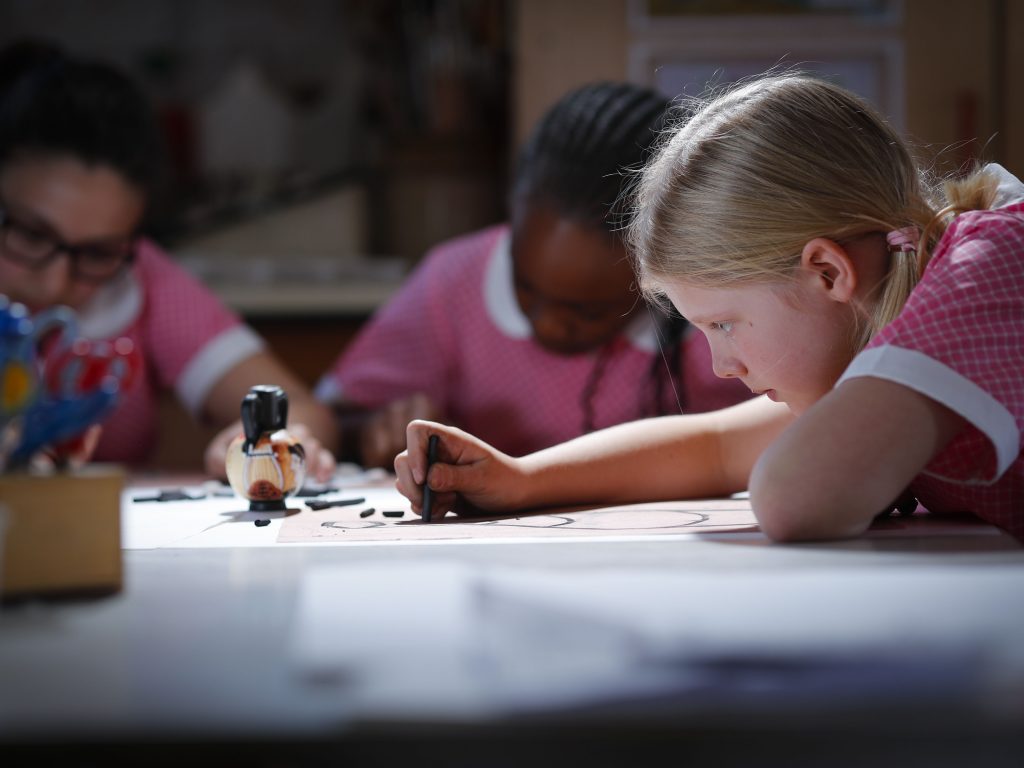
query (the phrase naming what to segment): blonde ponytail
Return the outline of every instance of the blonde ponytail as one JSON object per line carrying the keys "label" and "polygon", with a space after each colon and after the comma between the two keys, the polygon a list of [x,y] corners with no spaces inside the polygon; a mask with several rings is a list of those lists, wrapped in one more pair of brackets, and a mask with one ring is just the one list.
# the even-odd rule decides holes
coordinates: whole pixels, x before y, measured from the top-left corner
{"label": "blonde ponytail", "polygon": [[981,171],[962,181],[946,183],[943,196],[917,167],[905,144],[879,114],[854,94],[833,84],[797,74],[783,74],[748,82],[705,104],[669,138],[644,169],[635,187],[633,210],[626,237],[637,268],[640,288],[652,299],[662,299],[664,283],[675,280],[708,287],[789,279],[798,267],[803,246],[818,236],[841,242],[872,233],[885,233],[911,226],[923,233],[915,251],[893,253],[888,273],[870,306],[862,308],[856,340],[858,349],[898,315],[920,277],[930,253],[948,225],[948,214],[992,206],[997,180]]}

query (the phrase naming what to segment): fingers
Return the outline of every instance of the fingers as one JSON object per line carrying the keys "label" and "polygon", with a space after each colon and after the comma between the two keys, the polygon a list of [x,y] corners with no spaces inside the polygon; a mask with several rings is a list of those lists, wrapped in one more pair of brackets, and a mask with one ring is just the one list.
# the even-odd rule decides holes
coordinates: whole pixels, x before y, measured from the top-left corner
{"label": "fingers", "polygon": [[325,449],[321,448],[319,455],[319,461],[315,473],[315,479],[321,483],[327,483],[333,476],[337,468],[337,462],[333,453]]}
{"label": "fingers", "polygon": [[396,456],[394,462],[394,468],[396,476],[395,488],[410,501],[412,510],[416,514],[422,514],[422,486],[414,480],[408,451],[403,451]]}
{"label": "fingers", "polygon": [[[302,444],[306,454],[306,471],[308,476],[318,482],[324,483],[330,480],[336,468],[336,460],[333,454],[320,443],[307,426],[301,423],[297,423],[287,428],[292,437]],[[238,421],[216,434],[209,444],[204,454],[204,468],[209,476],[226,480],[226,460],[228,448],[235,437],[243,434],[242,424]]]}
{"label": "fingers", "polygon": [[409,422],[418,419],[435,419],[440,417],[440,412],[427,395],[418,393],[406,398],[395,401],[380,409],[370,417],[363,429],[361,444],[362,462],[364,466],[371,467],[377,466],[386,467],[391,465],[396,455],[406,447],[406,428]]}
{"label": "fingers", "polygon": [[102,426],[99,424],[94,424],[87,429],[81,437],[73,453],[68,457],[68,461],[71,467],[80,468],[87,464],[95,451],[99,441],[102,431]]}
{"label": "fingers", "polygon": [[102,433],[102,424],[94,424],[88,428],[82,438],[81,449],[79,453],[75,458],[83,463],[88,461],[91,458],[97,447]]}
{"label": "fingers", "polygon": [[[423,516],[423,485],[415,482],[411,471],[408,451],[404,451],[395,458],[394,466],[396,477],[395,488],[410,501],[412,510],[415,514]],[[456,509],[457,496],[454,492],[440,493],[435,492],[433,496],[432,513],[434,519],[441,517],[447,512]],[[435,476],[433,468],[430,477],[431,487],[434,491]],[[435,468],[439,471],[445,468],[439,465]]]}
{"label": "fingers", "polygon": [[[490,511],[516,508],[522,497],[520,489],[523,479],[515,464],[515,460],[460,429],[433,422],[416,420],[407,426],[407,449],[395,458],[396,487],[410,502],[414,512],[422,514],[424,479],[428,481],[433,497],[432,512],[444,513],[453,510],[459,513],[471,509]],[[435,461],[427,470],[427,444],[433,435],[438,437],[438,444]]]}
{"label": "fingers", "polygon": [[226,479],[226,462],[227,450],[232,440],[237,436],[243,433],[242,424],[240,420],[217,433],[209,444],[204,454],[204,465],[206,473],[213,478]]}
{"label": "fingers", "polygon": [[449,428],[434,422],[415,420],[408,423],[406,430],[406,455],[410,466],[411,476],[416,485],[422,485],[426,477],[427,467],[427,446],[431,434],[438,434],[439,438],[438,447],[438,457],[444,455],[444,439],[443,435]]}
{"label": "fingers", "polygon": [[331,479],[336,468],[336,460],[332,452],[326,449],[318,439],[314,437],[312,431],[304,424],[299,423],[288,426],[288,432],[302,445],[306,455],[306,473],[312,479],[323,484]]}

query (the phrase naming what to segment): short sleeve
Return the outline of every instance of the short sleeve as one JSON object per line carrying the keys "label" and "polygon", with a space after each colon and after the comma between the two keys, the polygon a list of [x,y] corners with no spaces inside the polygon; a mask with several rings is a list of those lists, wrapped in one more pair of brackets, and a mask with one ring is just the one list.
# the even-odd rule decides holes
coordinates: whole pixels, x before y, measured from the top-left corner
{"label": "short sleeve", "polygon": [[144,241],[139,251],[136,269],[145,295],[142,319],[144,342],[148,360],[161,387],[172,388],[191,412],[198,413],[212,386],[235,365],[265,348],[262,340],[231,311],[208,289],[151,243]]}
{"label": "short sleeve", "polygon": [[326,402],[346,401],[368,408],[375,408],[417,392],[424,392],[436,403],[445,405],[451,377],[455,375],[456,359],[453,316],[456,312],[455,303],[461,300],[455,287],[460,281],[452,251],[442,246],[429,254],[385,306],[378,310],[318,384],[315,395]]}
{"label": "short sleeve", "polygon": [[962,214],[946,233],[924,275],[899,316],[873,339],[866,349],[855,358],[839,382],[862,375],[892,380],[930,397],[962,416],[970,425],[929,467],[927,473],[959,482],[986,484],[994,482],[1012,465],[1021,451],[1021,435],[1024,428],[1024,214],[1020,205],[1012,208]]}

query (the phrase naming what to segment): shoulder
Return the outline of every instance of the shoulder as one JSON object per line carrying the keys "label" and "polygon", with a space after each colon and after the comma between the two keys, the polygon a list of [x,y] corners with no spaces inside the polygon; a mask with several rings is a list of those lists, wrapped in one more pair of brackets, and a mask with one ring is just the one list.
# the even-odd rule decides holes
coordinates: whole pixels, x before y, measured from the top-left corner
{"label": "shoulder", "polygon": [[200,280],[179,264],[163,249],[151,240],[143,239],[138,246],[132,270],[145,291],[147,303],[160,300],[170,295],[175,295],[183,291],[189,294],[213,298],[213,294]]}
{"label": "shoulder", "polygon": [[925,274],[940,267],[949,270],[978,269],[1008,262],[1019,264],[1024,247],[1024,202],[1002,208],[980,211],[970,211],[959,215],[950,225],[937,246]]}
{"label": "shoulder", "polygon": [[180,265],[176,264],[172,258],[163,248],[149,238],[144,238],[139,241],[136,252],[135,265],[136,269],[145,273],[164,271],[187,272]]}
{"label": "shoulder", "polygon": [[145,292],[147,304],[169,301],[174,303],[195,302],[201,305],[216,305],[223,308],[223,303],[201,280],[179,264],[162,248],[148,239],[143,239],[139,245],[133,270]]}
{"label": "shoulder", "polygon": [[1018,205],[1002,209],[964,213],[947,230],[924,274],[899,314],[851,363],[841,380],[868,375],[902,384],[958,413],[990,442],[994,477],[1006,469],[1019,449],[1020,436],[1015,421],[1021,417],[1024,375],[1024,271],[1020,268],[1024,249],[1024,218]]}
{"label": "shoulder", "polygon": [[1024,271],[1021,267],[1024,256],[1024,204],[988,211],[974,211],[961,214],[950,226],[937,246],[918,284],[912,292],[902,314],[912,314],[930,304],[934,310],[946,312],[953,307],[972,303],[978,311],[996,295],[1024,292]]}
{"label": "shoulder", "polygon": [[481,269],[485,266],[499,241],[508,231],[507,225],[501,224],[451,239],[437,245],[428,251],[422,262],[422,268],[457,270],[465,269],[468,265],[476,265]]}

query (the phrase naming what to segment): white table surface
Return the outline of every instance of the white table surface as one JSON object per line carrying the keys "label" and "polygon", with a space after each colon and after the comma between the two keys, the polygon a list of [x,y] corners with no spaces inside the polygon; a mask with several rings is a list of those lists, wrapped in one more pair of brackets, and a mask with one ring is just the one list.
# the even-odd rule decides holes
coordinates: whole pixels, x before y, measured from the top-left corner
{"label": "white table surface", "polygon": [[[434,718],[361,711],[346,679],[310,681],[297,674],[288,657],[302,579],[313,569],[341,565],[391,564],[406,568],[455,561],[470,567],[573,573],[663,569],[703,576],[720,573],[755,581],[771,574],[797,574],[813,581],[838,568],[897,575],[915,569],[938,569],[954,575],[1001,567],[1024,575],[1024,549],[1007,536],[979,524],[945,535],[926,526],[849,541],[782,546],[769,543],[760,533],[698,535],[657,540],[429,543],[394,546],[167,547],[124,551],[124,588],[119,594],[95,600],[14,604],[0,609],[0,744],[11,746],[166,743],[227,743],[352,744],[373,734],[417,734]],[[1021,670],[987,669],[983,679],[941,681],[895,692],[874,687],[846,701],[841,690],[817,690],[803,681],[796,697],[777,676],[770,691],[746,696],[731,683],[724,689],[684,692],[669,702],[646,702],[547,712],[532,723],[550,739],[556,734],[585,734],[589,743],[602,734],[615,742],[594,757],[611,759],[615,745],[631,750],[630,732],[703,740],[716,733],[748,733],[738,759],[754,757],[760,737],[817,729],[838,744],[859,743],[870,733],[888,748],[924,749],[934,765],[956,755],[958,744],[982,764],[1000,765],[1006,750],[1024,744],[1024,701]],[[522,730],[523,714],[507,720],[491,716],[444,718],[428,738],[446,740],[436,756],[473,748],[473,734],[490,733],[496,746]],[[1024,614],[1024,591],[1009,597],[1004,610]],[[431,653],[409,638],[409,651],[430,665]],[[430,590],[430,584],[410,584],[412,590]],[[893,647],[903,651],[901,637],[892,637]]]}

